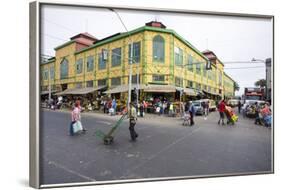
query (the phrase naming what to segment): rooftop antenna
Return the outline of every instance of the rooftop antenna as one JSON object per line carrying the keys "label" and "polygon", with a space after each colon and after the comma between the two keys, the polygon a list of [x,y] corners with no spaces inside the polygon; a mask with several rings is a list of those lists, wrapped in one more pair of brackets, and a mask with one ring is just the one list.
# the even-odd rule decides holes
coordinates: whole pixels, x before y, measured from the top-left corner
{"label": "rooftop antenna", "polygon": [[85,32],[88,32],[88,19],[86,17],[85,22]]}
{"label": "rooftop antenna", "polygon": [[154,21],[157,22],[161,19],[159,19],[160,17],[160,15],[156,14],[158,15],[155,15]]}

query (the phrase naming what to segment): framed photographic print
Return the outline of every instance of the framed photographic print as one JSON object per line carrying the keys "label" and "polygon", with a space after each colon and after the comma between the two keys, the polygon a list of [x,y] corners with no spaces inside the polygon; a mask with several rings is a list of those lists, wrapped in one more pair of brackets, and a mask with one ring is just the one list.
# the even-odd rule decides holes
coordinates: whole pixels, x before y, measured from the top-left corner
{"label": "framed photographic print", "polygon": [[181,10],[140,7],[126,7],[80,4],[66,4],[44,1],[30,2],[30,168],[30,186],[40,188],[167,180],[261,174],[269,174],[274,172],[273,148],[274,120],[273,72],[274,64],[274,16],[264,15]]}

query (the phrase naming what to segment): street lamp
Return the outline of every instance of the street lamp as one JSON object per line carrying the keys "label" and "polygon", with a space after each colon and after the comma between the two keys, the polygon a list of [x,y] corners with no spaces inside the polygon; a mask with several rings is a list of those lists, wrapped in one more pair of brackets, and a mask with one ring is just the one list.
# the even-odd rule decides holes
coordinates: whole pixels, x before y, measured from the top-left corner
{"label": "street lamp", "polygon": [[265,63],[265,61],[261,59],[258,59],[252,58],[252,60],[250,61],[255,62],[260,62]]}
{"label": "street lamp", "polygon": [[127,28],[120,16],[114,9],[110,8],[109,10],[115,13],[125,29],[128,34],[130,43],[131,44],[130,51],[129,66],[130,64],[129,71],[129,81],[128,92],[128,96],[127,109],[129,112],[130,107],[129,105],[131,101],[131,96],[132,80],[132,71],[133,55],[133,41],[132,41],[130,33]]}
{"label": "street lamp", "polygon": [[252,58],[252,62],[258,62],[265,63],[266,69],[266,81],[265,90],[265,94],[267,101],[269,98],[268,86],[269,88],[270,84],[267,83],[271,80],[271,74],[272,73],[268,72],[268,68],[270,72],[271,71],[270,66],[271,68],[271,58],[264,59],[266,60]]}
{"label": "street lamp", "polygon": [[51,75],[50,71],[51,73],[51,69],[49,66],[48,71],[48,80],[49,78],[48,82],[49,80],[48,84],[49,82],[48,86],[49,90],[48,88],[48,99],[50,104],[51,100]]}

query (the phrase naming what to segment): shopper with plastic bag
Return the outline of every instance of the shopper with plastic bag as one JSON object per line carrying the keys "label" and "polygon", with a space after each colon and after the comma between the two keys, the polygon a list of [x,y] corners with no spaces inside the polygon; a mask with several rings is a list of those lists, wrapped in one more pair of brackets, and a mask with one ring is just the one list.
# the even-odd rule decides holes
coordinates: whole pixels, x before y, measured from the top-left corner
{"label": "shopper with plastic bag", "polygon": [[71,119],[72,121],[70,125],[70,135],[73,136],[73,135],[78,133],[82,131],[84,132],[87,130],[83,128],[81,121],[81,110],[80,101],[76,101],[74,105],[74,107],[71,113]]}

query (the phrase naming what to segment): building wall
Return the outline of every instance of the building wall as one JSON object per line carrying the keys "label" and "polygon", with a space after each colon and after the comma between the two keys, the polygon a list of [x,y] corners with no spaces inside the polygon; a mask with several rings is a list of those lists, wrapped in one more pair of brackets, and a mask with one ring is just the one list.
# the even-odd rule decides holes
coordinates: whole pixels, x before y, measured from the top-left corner
{"label": "building wall", "polygon": [[224,74],[224,96],[227,97],[234,97],[234,82],[228,75]]}
{"label": "building wall", "polygon": [[48,90],[49,85],[53,86],[54,84],[55,86],[55,79],[52,79],[50,75],[50,73],[49,73],[51,68],[54,68],[55,64],[55,61],[51,61],[53,62],[49,62],[41,65],[40,70],[40,80],[41,90],[43,91]]}
{"label": "building wall", "polygon": [[[173,82],[173,73],[174,75],[173,66],[173,61],[172,59],[173,55],[171,51],[172,48],[173,50],[173,43],[172,45],[173,40],[173,36],[170,34],[166,33],[162,33],[149,31],[145,31],[144,34],[144,38],[145,48],[144,46],[145,51],[144,52],[145,60],[143,63],[145,83],[146,84],[156,82],[152,79],[153,74],[161,75],[165,75],[165,82],[163,83],[170,84]],[[156,61],[153,60],[153,38],[157,35],[159,35],[164,38],[165,46],[165,53],[164,62],[160,62]]]}
{"label": "building wall", "polygon": [[[75,74],[76,76],[74,64],[75,62],[75,57],[74,53],[76,50],[76,44],[74,43],[72,43],[68,45],[57,50],[56,51],[55,71],[55,80],[56,84],[60,85],[61,84],[68,84],[67,88],[71,88],[74,86],[75,80]],[[69,65],[68,78],[64,79],[60,79],[60,65],[63,60],[63,59],[67,59],[69,63]]]}
{"label": "building wall", "polygon": [[[223,64],[218,60],[212,64],[212,70],[206,71],[205,77],[203,71],[206,65],[207,61],[198,53],[184,43],[177,37],[171,33],[167,32],[145,30],[134,34],[114,41],[109,41],[108,43],[82,51],[76,53],[76,42],[70,43],[56,50],[56,61],[41,65],[41,70],[48,69],[52,64],[55,68],[55,79],[51,82],[58,85],[67,84],[67,88],[76,88],[77,83],[81,84],[81,87],[86,87],[87,81],[93,81],[93,86],[98,86],[98,80],[107,79],[107,85],[111,88],[111,79],[115,77],[121,77],[121,84],[128,84],[129,68],[129,44],[132,42],[140,42],[141,46],[140,55],[140,63],[132,65],[132,75],[136,75],[139,69],[140,77],[140,83],[145,84],[154,83],[152,75],[164,75],[166,80],[162,83],[175,85],[175,77],[181,78],[184,81],[182,86],[187,87],[190,81],[193,83],[193,88],[199,88],[199,90],[205,90],[214,93],[219,93],[221,89],[221,95],[228,94],[234,94],[233,89],[234,84],[232,79],[224,75]],[[165,56],[163,62],[153,61],[153,39],[157,34],[164,38],[165,46]],[[64,58],[69,61],[69,74],[67,79],[60,79],[60,65]],[[121,64],[118,66],[112,67],[112,50],[121,47]],[[108,49],[108,58],[106,62],[106,69],[98,69],[99,55],[103,49]],[[175,47],[182,49],[183,53],[183,66],[179,66],[175,64]],[[193,71],[190,71],[187,66],[189,57],[190,54],[193,58],[193,62],[200,63],[201,74],[196,74],[196,64],[193,64]],[[87,56],[94,56],[94,66],[93,71],[87,72]],[[76,62],[80,59],[84,60],[82,61],[83,68],[80,74],[76,74]],[[48,83],[48,80],[43,80],[41,84],[45,87]],[[233,86],[230,85],[223,87],[225,81],[229,84],[233,84]],[[221,85],[219,80],[221,74]]]}

